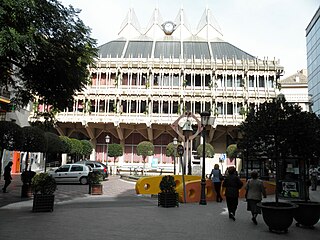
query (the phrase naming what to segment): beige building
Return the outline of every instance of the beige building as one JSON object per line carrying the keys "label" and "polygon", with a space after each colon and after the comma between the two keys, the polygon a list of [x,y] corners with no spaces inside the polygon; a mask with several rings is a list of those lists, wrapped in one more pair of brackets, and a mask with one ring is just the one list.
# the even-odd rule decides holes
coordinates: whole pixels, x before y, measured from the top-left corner
{"label": "beige building", "polygon": [[[146,168],[173,169],[172,159],[166,156],[166,146],[176,137],[182,140],[171,126],[184,112],[189,111],[199,120],[202,111],[210,111],[215,118],[213,125],[207,127],[207,141],[213,145],[216,153],[213,159],[208,159],[207,173],[215,163],[219,163],[219,159],[226,150],[227,146],[235,142],[238,136],[237,128],[244,119],[246,110],[249,105],[257,105],[276,96],[278,81],[283,70],[278,60],[265,58],[259,59],[224,40],[220,29],[209,9],[205,10],[196,30],[192,32],[185,13],[182,8],[174,21],[163,21],[159,10],[155,9],[147,27],[142,30],[133,9],[130,9],[120,29],[119,38],[99,46],[99,56],[94,67],[90,68],[92,83],[75,95],[74,104],[57,115],[57,129],[61,135],[90,140],[95,148],[90,160],[106,161],[107,145],[105,141],[106,134],[111,137],[110,143],[121,143],[124,147],[124,156],[120,157],[115,164],[121,168],[125,168],[142,166],[142,156],[137,156],[136,147],[143,140],[151,141],[155,147],[155,154],[147,160]],[[195,170],[201,161],[193,153],[202,140],[199,134],[191,143],[193,154],[188,156]],[[220,163],[224,168],[235,163],[226,160]],[[192,118],[193,129],[197,130],[197,122]],[[178,125],[183,125],[187,118],[182,118]]]}
{"label": "beige building", "polygon": [[310,98],[308,92],[308,85],[307,70],[305,69],[301,69],[303,70],[298,71],[294,74],[288,77],[283,79],[280,81],[281,87],[281,93],[285,95],[286,100],[290,103],[299,105],[302,109],[304,111],[309,111],[311,106],[310,105]]}

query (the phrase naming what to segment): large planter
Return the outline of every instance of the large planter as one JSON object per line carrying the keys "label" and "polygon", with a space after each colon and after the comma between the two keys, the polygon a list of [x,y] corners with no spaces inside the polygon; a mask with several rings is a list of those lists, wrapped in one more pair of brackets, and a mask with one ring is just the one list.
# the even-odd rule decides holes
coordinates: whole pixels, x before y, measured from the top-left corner
{"label": "large planter", "polygon": [[33,202],[33,206],[32,211],[35,212],[51,212],[53,211],[54,203],[54,195],[48,195],[38,194],[34,194]]}
{"label": "large planter", "polygon": [[296,226],[303,226],[313,228],[314,225],[319,222],[320,216],[320,202],[313,202],[293,201],[294,204],[298,205],[298,207],[294,212],[294,219],[297,221]]}
{"label": "large planter", "polygon": [[103,185],[101,184],[90,184],[89,187],[89,194],[94,195],[102,195],[103,193]]}
{"label": "large planter", "polygon": [[286,233],[288,232],[288,228],[292,225],[294,213],[295,210],[298,206],[294,204],[290,203],[278,202],[279,203],[273,202],[261,202],[263,203],[258,203],[258,206],[261,207],[264,221],[269,228],[269,231],[273,232],[282,233],[280,232]]}
{"label": "large planter", "polygon": [[158,194],[158,206],[161,206],[166,208],[173,207],[177,207],[179,206],[178,197],[178,193],[166,192],[162,192]]}

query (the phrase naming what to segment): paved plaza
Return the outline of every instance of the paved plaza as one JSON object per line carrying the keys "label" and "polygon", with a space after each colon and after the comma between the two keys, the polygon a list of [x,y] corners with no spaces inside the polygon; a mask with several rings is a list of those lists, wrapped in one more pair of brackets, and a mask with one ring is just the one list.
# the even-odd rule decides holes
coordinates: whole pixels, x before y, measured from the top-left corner
{"label": "paved plaza", "polygon": [[[200,205],[196,203],[180,204],[179,208],[163,208],[157,206],[157,199],[153,197],[136,195],[134,189],[135,183],[122,180],[117,176],[112,176],[104,183],[104,196],[94,196],[88,195],[88,186],[76,185],[58,185],[58,189],[55,194],[55,207],[53,212],[45,213],[32,213],[32,200],[20,200],[20,181],[19,176],[14,176],[14,181],[8,189],[9,193],[0,195],[0,239],[13,240],[22,238],[26,240],[31,239],[78,239],[110,239],[114,240],[121,239],[211,239],[226,240],[230,239],[248,240],[307,239],[318,239],[320,235],[320,223],[316,224],[315,229],[298,228],[293,223],[288,234],[280,234],[270,233],[261,216],[258,217],[258,226],[254,225],[251,221],[250,213],[246,211],[246,202],[240,199],[235,222],[228,218],[225,200],[221,203],[210,202],[206,205]],[[320,192],[318,187],[318,191],[311,191],[311,200],[320,201]],[[275,196],[268,196],[267,201],[273,201]]]}

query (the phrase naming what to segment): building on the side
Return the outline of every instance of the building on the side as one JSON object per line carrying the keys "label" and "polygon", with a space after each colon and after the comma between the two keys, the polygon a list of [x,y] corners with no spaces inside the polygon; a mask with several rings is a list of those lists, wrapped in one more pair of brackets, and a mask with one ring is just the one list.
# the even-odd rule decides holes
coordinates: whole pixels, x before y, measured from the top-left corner
{"label": "building on the side", "polygon": [[287,102],[300,106],[303,111],[310,111],[310,98],[308,92],[308,85],[307,70],[305,69],[301,69],[303,70],[298,71],[294,74],[286,78],[280,80],[280,91],[285,97]]}
{"label": "building on the side", "polygon": [[[60,135],[82,139],[89,139],[95,148],[90,160],[106,161],[107,144],[105,140],[106,135],[111,137],[110,143],[121,143],[124,147],[124,156],[117,159],[117,167],[124,168],[143,166],[142,157],[137,155],[136,147],[142,140],[151,141],[155,147],[155,156],[148,158],[147,168],[173,169],[173,160],[166,156],[166,146],[176,137],[182,140],[171,126],[185,111],[190,111],[198,120],[202,111],[210,111],[215,118],[214,124],[207,128],[206,140],[214,146],[216,156],[208,162],[207,173],[211,170],[214,163],[220,163],[224,168],[235,163],[228,160],[221,161],[228,145],[235,143],[238,137],[238,126],[244,120],[247,108],[275,98],[278,91],[278,82],[283,70],[278,60],[265,58],[260,59],[223,40],[221,31],[209,9],[205,10],[199,22],[196,32],[193,33],[182,8],[174,21],[163,21],[159,10],[155,9],[146,30],[142,31],[133,9],[130,9],[120,29],[119,38],[99,46],[99,56],[94,67],[90,68],[92,83],[75,95],[73,104],[57,115],[57,129]],[[200,161],[193,152],[202,141],[200,134],[192,142],[192,162],[196,168]],[[191,119],[195,130],[197,129],[195,120]],[[107,160],[113,163],[113,157]],[[180,127],[184,124],[179,122]]]}
{"label": "building on the side", "polygon": [[309,94],[312,98],[312,111],[318,115],[320,114],[320,7],[319,7],[306,29],[307,62],[308,76],[308,82]]}

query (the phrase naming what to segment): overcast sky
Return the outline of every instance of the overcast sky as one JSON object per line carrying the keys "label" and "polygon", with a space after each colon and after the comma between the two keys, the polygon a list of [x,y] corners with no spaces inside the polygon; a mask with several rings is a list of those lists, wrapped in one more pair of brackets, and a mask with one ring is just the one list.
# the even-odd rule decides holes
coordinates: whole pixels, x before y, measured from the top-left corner
{"label": "overcast sky", "polygon": [[130,7],[133,7],[142,28],[146,27],[156,6],[158,6],[164,21],[170,20],[174,21],[182,5],[192,29],[196,28],[206,7],[210,9],[219,25],[222,30],[224,40],[251,54],[261,59],[265,57],[280,59],[280,63],[285,69],[285,77],[292,75],[297,71],[307,67],[306,58],[306,28],[320,5],[320,0],[60,0],[65,6],[70,4],[74,7],[82,10],[80,17],[86,25],[90,27],[92,31],[92,37],[96,39],[99,46],[109,41],[116,39],[122,23]]}

